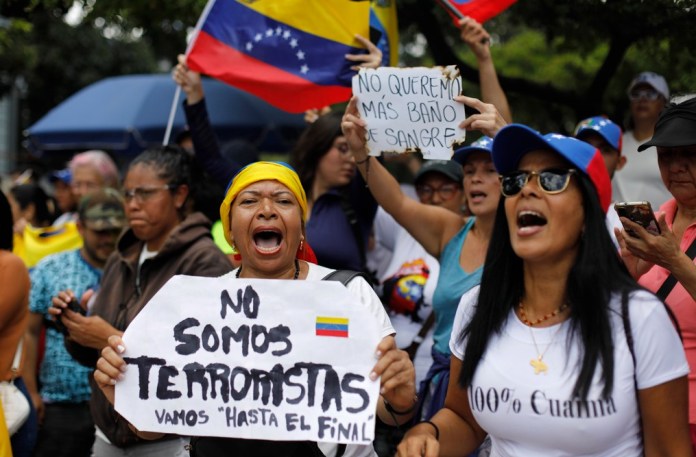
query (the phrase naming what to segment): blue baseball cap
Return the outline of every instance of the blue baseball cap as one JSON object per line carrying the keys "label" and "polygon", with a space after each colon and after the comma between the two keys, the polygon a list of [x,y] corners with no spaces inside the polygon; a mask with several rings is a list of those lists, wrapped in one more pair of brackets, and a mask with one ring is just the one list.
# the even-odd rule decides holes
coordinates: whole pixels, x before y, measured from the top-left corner
{"label": "blue baseball cap", "polygon": [[597,192],[602,209],[606,213],[611,201],[611,182],[601,152],[589,144],[575,138],[553,133],[544,135],[524,125],[518,124],[510,124],[499,131],[494,139],[492,149],[492,158],[497,171],[502,174],[516,170],[522,157],[528,152],[536,150],[550,150],[556,152],[571,163],[590,178]]}
{"label": "blue baseball cap", "polygon": [[60,181],[64,183],[69,185],[71,182],[72,176],[71,172],[69,168],[64,169],[55,171],[49,174],[49,181],[52,182]]}
{"label": "blue baseball cap", "polygon": [[579,139],[583,140],[583,135],[587,132],[594,132],[600,135],[610,146],[621,154],[622,144],[622,131],[619,126],[604,116],[594,116],[581,121],[576,125],[574,136]]}
{"label": "blue baseball cap", "polygon": [[472,153],[477,152],[481,152],[492,153],[492,149],[493,139],[487,136],[483,136],[468,146],[463,146],[456,149],[451,159],[463,165],[467,157]]}

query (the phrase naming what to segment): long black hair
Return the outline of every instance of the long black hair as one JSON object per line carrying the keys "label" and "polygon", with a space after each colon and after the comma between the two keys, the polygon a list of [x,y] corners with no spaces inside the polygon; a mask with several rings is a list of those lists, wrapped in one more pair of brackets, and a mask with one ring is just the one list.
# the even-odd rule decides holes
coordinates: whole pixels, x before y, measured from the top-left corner
{"label": "long black hair", "polygon": [[13,251],[13,217],[11,207],[5,194],[0,190],[0,250],[4,250]]}
{"label": "long black hair", "polygon": [[297,172],[301,182],[309,199],[313,200],[315,196],[311,195],[316,174],[316,169],[321,158],[328,153],[332,146],[335,139],[342,135],[341,126],[341,121],[342,117],[340,113],[333,112],[321,116],[304,131],[298,140],[290,155],[290,163]]}
{"label": "long black hair", "polygon": [[[581,344],[579,374],[573,389],[573,397],[585,399],[589,391],[598,361],[601,365],[604,398],[609,398],[614,382],[614,365],[610,302],[613,294],[620,294],[622,300],[627,300],[630,292],[640,288],[631,277],[619,256],[607,230],[605,219],[595,188],[588,177],[582,173],[576,173],[577,181],[582,195],[584,214],[584,232],[580,237],[578,254],[568,276],[567,287],[567,301],[570,306],[570,328],[568,345],[573,344],[578,337]],[[460,342],[467,339],[459,382],[464,387],[470,385],[478,365],[492,336],[500,333],[508,317],[524,295],[523,262],[514,252],[511,244],[508,223],[505,212],[505,198],[500,198],[492,235],[483,270],[478,302],[472,318],[458,337]]]}

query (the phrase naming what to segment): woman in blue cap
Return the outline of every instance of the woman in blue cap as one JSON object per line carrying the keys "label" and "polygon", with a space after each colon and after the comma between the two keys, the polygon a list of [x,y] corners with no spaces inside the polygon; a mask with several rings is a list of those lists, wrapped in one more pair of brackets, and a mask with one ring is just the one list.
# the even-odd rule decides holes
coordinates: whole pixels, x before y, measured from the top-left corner
{"label": "woman in blue cap", "polygon": [[[433,363],[419,390],[420,403],[417,418],[428,419],[442,407],[449,379],[449,340],[456,308],[462,295],[480,282],[483,262],[491,235],[500,189],[497,173],[490,156],[491,137],[484,137],[475,145],[459,149],[453,158],[463,165],[464,183],[454,183],[440,175],[435,182],[424,173],[415,185],[420,201],[409,198],[402,192],[398,183],[376,159],[367,155],[365,135],[366,122],[358,116],[356,99],[352,98],[342,122],[343,130],[359,169],[377,202],[422,245],[428,253],[439,260],[440,270],[432,301],[435,320],[433,332]],[[474,98],[462,97],[456,99],[479,110],[480,114],[471,116],[464,121],[462,128],[476,128],[491,136],[506,123],[494,105],[484,103]],[[472,217],[464,217],[451,206],[460,206],[465,200]],[[425,170],[442,170],[446,163],[432,161],[423,166]]]}
{"label": "woman in blue cap", "polygon": [[412,427],[399,447],[399,456],[463,455],[474,450],[487,434],[492,439],[491,455],[691,456],[687,422],[686,360],[677,335],[661,302],[634,282],[616,254],[604,224],[604,214],[611,200],[610,181],[599,150],[581,141],[556,134],[542,135],[526,126],[514,124],[503,128],[494,139],[492,158],[500,174],[502,194],[480,285],[462,297],[451,337],[451,376],[445,406],[432,420]]}

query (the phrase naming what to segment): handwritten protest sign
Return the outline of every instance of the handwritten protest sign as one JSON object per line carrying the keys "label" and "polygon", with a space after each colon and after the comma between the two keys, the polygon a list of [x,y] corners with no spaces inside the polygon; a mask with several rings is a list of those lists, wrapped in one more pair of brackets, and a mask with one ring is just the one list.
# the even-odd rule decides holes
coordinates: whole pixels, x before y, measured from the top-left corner
{"label": "handwritten protest sign", "polygon": [[159,291],[129,326],[123,337],[126,347],[124,357],[129,365],[123,380],[116,384],[116,410],[140,430],[185,435],[249,438],[273,440],[305,440],[365,444],[372,442],[379,382],[370,380],[369,375],[376,361],[374,354],[380,339],[380,331],[374,318],[341,283],[333,281],[292,281],[236,279],[228,275],[221,278],[175,276]]}
{"label": "handwritten protest sign", "polygon": [[361,117],[367,121],[367,146],[371,155],[379,156],[383,152],[422,152],[424,159],[451,159],[453,144],[463,143],[466,131],[457,127],[466,117],[463,104],[453,101],[453,97],[462,93],[462,84],[458,69],[454,66],[431,68],[402,68],[384,67],[376,69],[368,69],[362,68],[352,80],[352,90],[358,101],[358,110]]}

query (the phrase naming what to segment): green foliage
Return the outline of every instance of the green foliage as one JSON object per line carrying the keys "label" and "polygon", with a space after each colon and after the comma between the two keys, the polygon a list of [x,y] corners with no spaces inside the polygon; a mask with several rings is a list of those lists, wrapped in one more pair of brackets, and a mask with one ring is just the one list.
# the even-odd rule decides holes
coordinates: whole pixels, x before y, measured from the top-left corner
{"label": "green foliage", "polygon": [[[696,22],[696,0],[519,0],[509,10],[485,24],[493,39],[492,51],[501,82],[510,100],[515,121],[528,123],[543,131],[555,130],[568,131],[580,117],[604,112],[620,123],[627,108],[626,85],[636,73],[648,69],[666,76],[674,93],[696,90],[696,56],[692,51],[696,46],[693,26]],[[88,84],[110,75],[166,70],[185,49],[187,36],[205,7],[206,0],[78,0],[85,15],[80,25],[68,26],[63,19],[74,0],[3,0],[0,5],[0,94],[5,92],[20,78],[26,85],[22,123],[23,129],[69,95]],[[407,66],[459,63],[468,82],[467,94],[478,95],[475,61],[467,47],[462,44],[449,16],[434,0],[397,0],[402,42],[401,62]]]}
{"label": "green foliage", "polygon": [[[649,70],[664,74],[674,92],[696,91],[696,55],[691,51],[696,43],[693,25],[696,21],[696,0],[520,0],[507,11],[484,25],[493,37],[492,51],[500,79],[510,101],[515,121],[529,124],[541,130],[570,131],[579,118],[604,112],[620,123],[627,108],[626,87],[637,72]],[[464,68],[463,75],[475,85],[478,80],[474,60],[469,51],[460,41],[456,29],[442,9],[427,0],[402,0],[408,5],[408,11],[400,11],[401,27],[416,31],[403,36],[407,40],[414,40],[419,32],[430,42],[427,58],[438,64],[458,63]]]}
{"label": "green foliage", "polygon": [[17,46],[17,44],[25,41],[32,31],[32,26],[28,21],[21,19],[7,20],[5,27],[0,27],[0,94],[7,92],[15,83],[16,78],[20,75],[24,73],[36,63],[37,59],[37,50],[31,46]]}
{"label": "green foliage", "polygon": [[156,60],[147,40],[106,39],[100,30],[86,21],[73,27],[62,21],[63,9],[35,9],[31,13],[31,26],[25,19],[11,19],[9,29],[0,29],[0,70],[0,93],[7,91],[20,76],[26,86],[26,93],[23,103],[23,129],[73,93],[86,86],[107,76],[135,73],[151,73],[157,71]]}

